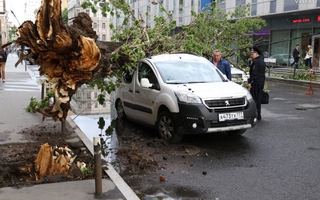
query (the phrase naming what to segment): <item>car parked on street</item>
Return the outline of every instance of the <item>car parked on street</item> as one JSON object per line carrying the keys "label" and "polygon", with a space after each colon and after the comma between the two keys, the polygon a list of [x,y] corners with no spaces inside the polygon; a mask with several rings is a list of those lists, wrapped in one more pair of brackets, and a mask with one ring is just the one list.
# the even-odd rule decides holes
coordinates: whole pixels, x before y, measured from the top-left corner
{"label": "car parked on street", "polygon": [[248,129],[254,127],[257,120],[257,114],[255,102],[247,89],[236,83],[230,81],[207,59],[191,53],[175,53],[171,54],[163,54],[149,57],[142,59],[138,62],[135,70],[123,74],[122,81],[116,89],[116,99],[115,103],[117,112],[119,118],[126,117],[130,120],[149,126],[156,128],[161,136],[169,142],[174,143],[181,141],[184,134],[200,134],[218,132],[226,132],[231,135],[239,135],[244,133]]}
{"label": "car parked on street", "polygon": [[244,82],[247,82],[248,80],[249,75],[248,75],[243,71],[237,68],[232,65],[230,65],[231,69],[231,73],[232,81],[237,83],[240,84]]}
{"label": "car parked on street", "polygon": [[272,58],[276,59],[276,65],[281,66],[290,66],[291,64],[291,62],[292,64],[294,60],[291,55],[287,54],[276,54],[271,56],[268,58]]}

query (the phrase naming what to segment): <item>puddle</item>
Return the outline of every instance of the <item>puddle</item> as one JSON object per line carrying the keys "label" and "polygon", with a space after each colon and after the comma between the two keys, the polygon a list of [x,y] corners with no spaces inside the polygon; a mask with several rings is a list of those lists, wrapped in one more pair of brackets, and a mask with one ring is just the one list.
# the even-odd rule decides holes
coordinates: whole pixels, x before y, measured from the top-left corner
{"label": "puddle", "polygon": [[[84,115],[80,116],[74,115],[70,116],[73,120],[88,138],[93,144],[93,138],[99,135],[102,139],[102,143],[101,143],[103,151],[108,152],[106,156],[105,155],[106,160],[110,163],[114,162],[115,158],[115,151],[118,147],[118,142],[117,137],[115,133],[115,131],[113,131],[113,122],[111,122],[111,119],[109,114],[103,114],[99,115]],[[105,122],[105,125],[103,129],[99,129],[98,122],[100,117],[104,117],[103,118]],[[106,135],[106,130],[109,134],[110,135]]]}
{"label": "puddle", "polygon": [[169,188],[148,188],[148,190],[147,191],[139,192],[142,193],[138,196],[146,200],[175,200],[190,199],[194,199],[200,196],[201,195],[197,192],[184,187],[171,187]]}

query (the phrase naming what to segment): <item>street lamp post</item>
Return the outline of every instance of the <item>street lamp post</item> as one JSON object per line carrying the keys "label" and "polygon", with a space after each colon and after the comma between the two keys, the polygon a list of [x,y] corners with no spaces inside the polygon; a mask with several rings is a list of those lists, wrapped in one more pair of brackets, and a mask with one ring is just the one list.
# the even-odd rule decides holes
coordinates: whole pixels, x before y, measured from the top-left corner
{"label": "street lamp post", "polygon": [[11,10],[11,12],[17,21],[19,26],[20,26],[20,24],[14,12]]}

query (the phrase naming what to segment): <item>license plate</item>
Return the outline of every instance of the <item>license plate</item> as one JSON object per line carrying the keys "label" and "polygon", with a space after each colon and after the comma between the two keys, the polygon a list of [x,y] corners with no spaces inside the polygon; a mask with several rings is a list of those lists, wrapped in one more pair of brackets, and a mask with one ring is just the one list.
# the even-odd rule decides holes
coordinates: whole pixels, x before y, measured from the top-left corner
{"label": "license plate", "polygon": [[244,115],[243,112],[236,112],[234,113],[227,113],[219,114],[219,121],[224,121],[235,120],[244,119]]}

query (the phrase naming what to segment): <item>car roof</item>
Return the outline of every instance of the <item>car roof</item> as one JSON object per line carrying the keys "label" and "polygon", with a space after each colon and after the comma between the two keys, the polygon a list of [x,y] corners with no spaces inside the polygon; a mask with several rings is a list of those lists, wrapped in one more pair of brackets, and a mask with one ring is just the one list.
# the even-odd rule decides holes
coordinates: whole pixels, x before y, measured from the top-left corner
{"label": "car roof", "polygon": [[144,58],[153,62],[155,62],[173,60],[203,60],[207,60],[207,59],[197,55],[193,53],[175,53],[169,54],[170,53],[166,54],[162,54],[153,56],[150,58]]}

